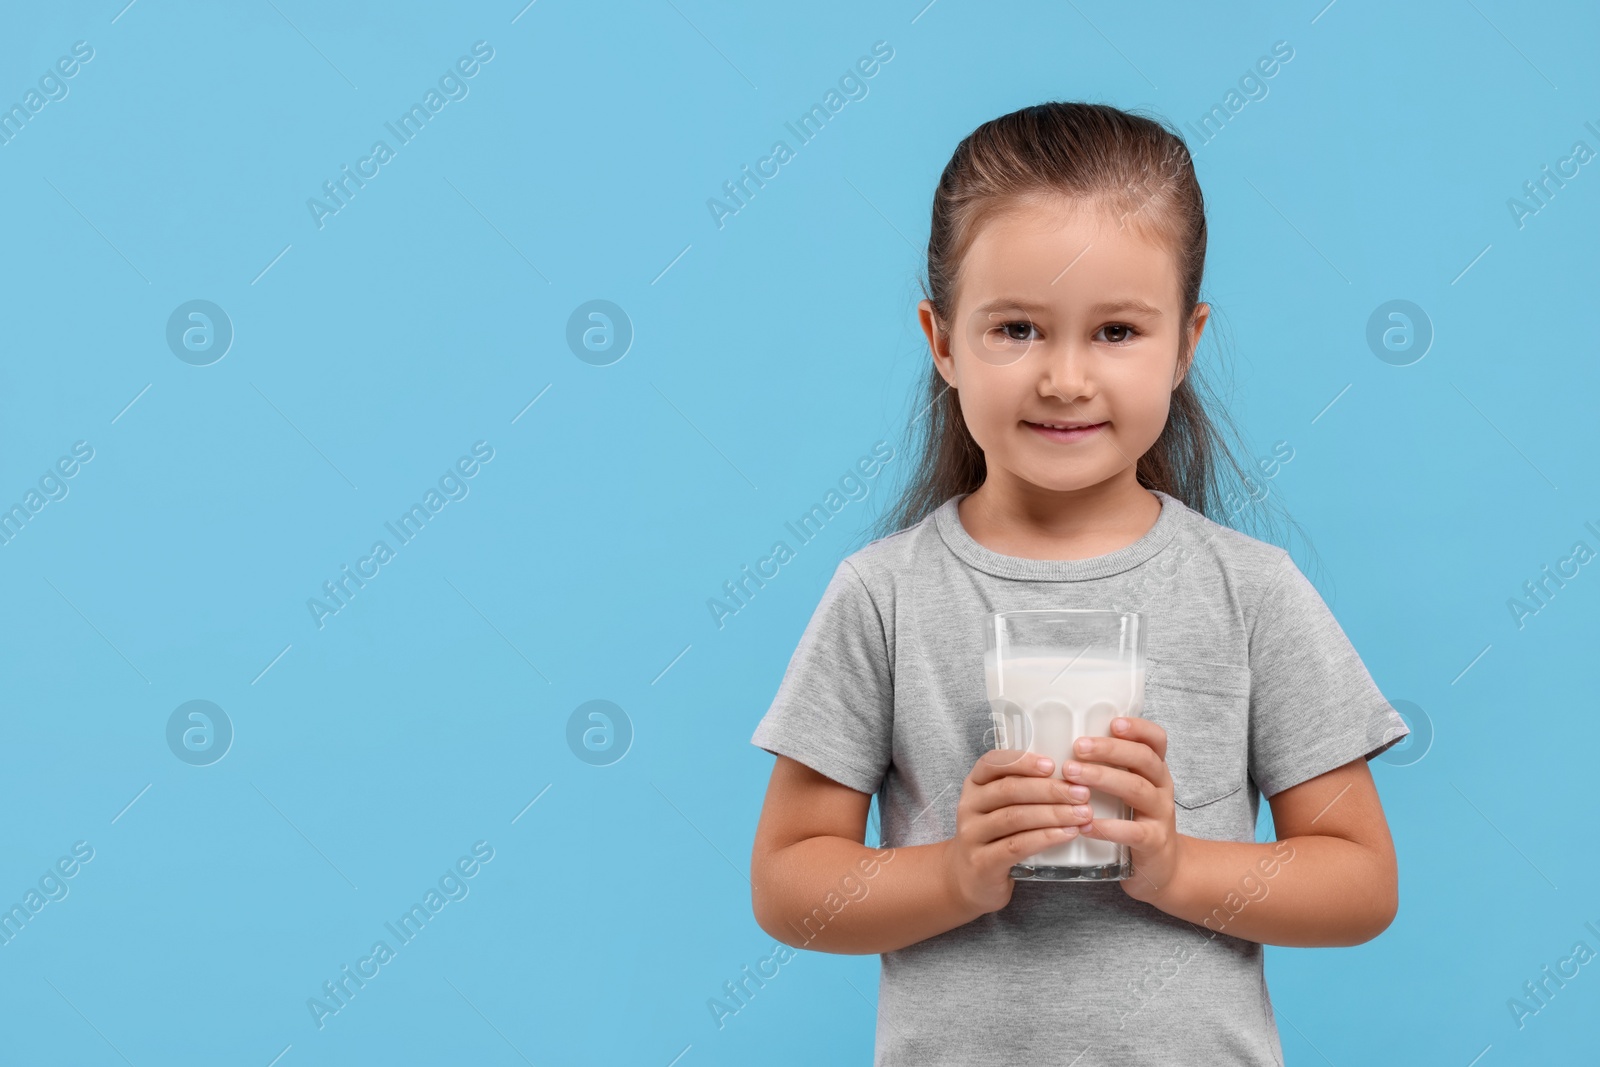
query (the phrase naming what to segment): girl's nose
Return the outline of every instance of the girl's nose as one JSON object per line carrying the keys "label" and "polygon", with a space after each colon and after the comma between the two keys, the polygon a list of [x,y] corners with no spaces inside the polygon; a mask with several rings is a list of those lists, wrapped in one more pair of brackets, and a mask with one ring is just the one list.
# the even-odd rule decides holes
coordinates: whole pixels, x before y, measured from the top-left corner
{"label": "girl's nose", "polygon": [[1054,395],[1070,400],[1084,395],[1087,389],[1087,363],[1083,353],[1075,351],[1071,345],[1049,346],[1036,354],[1042,357],[1043,370],[1040,379],[1041,395]]}

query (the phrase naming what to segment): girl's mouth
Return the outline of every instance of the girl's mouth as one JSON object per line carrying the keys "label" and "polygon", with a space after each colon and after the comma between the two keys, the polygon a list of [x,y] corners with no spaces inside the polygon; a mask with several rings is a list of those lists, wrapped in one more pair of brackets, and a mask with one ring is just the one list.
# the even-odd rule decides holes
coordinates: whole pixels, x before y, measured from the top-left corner
{"label": "girl's mouth", "polygon": [[1102,432],[1109,423],[1103,422],[1074,429],[1059,429],[1031,422],[1024,422],[1027,427],[1046,439],[1062,443],[1070,443],[1085,440]]}

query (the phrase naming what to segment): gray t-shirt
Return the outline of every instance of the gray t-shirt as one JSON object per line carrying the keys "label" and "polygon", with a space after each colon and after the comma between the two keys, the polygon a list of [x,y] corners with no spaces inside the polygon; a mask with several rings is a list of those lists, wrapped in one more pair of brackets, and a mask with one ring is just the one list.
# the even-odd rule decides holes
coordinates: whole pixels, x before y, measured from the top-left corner
{"label": "gray t-shirt", "polygon": [[[1223,527],[1157,490],[1163,508],[1155,525],[1140,540],[1108,554],[1069,562],[998,555],[975,541],[960,523],[954,496],[921,522],[852,553],[836,570],[751,741],[864,793],[878,794],[884,847],[913,846],[951,838],[963,780],[993,738],[983,671],[985,614],[1000,610],[1099,608],[1142,612],[1148,629],[1144,716],[1166,729],[1179,833],[1212,839],[1254,842],[1259,800],[1359,758],[1371,759],[1409,733],[1402,719],[1386,701],[1319,594],[1284,550]],[[1282,1065],[1282,1055],[1263,971],[1263,945],[1177,918],[1127,896],[1116,883],[1021,883],[1005,908],[881,957],[875,1065],[997,1067],[1028,1063]],[[1266,885],[1266,877],[1243,887],[1230,911]]]}

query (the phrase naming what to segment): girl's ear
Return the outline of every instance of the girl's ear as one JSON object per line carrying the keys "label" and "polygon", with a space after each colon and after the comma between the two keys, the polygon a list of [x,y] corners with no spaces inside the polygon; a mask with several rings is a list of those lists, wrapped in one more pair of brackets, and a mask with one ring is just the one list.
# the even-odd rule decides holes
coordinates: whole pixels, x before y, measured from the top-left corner
{"label": "girl's ear", "polygon": [[954,361],[950,349],[950,337],[948,331],[929,300],[925,299],[919,302],[918,308],[920,325],[928,341],[930,352],[938,372],[953,389]]}
{"label": "girl's ear", "polygon": [[1191,320],[1191,324],[1184,339],[1186,348],[1180,355],[1172,388],[1176,389],[1186,377],[1192,365],[1204,327],[1209,316],[1209,304],[1199,302]]}

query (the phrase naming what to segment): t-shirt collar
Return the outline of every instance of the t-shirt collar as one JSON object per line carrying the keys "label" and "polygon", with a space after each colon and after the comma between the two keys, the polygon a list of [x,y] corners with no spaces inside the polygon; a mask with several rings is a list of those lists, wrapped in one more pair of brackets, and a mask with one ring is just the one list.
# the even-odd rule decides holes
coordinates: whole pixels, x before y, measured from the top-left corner
{"label": "t-shirt collar", "polygon": [[1041,560],[1000,554],[980,544],[966,531],[959,518],[957,505],[969,492],[952,496],[934,511],[935,525],[944,542],[955,555],[977,569],[999,577],[1022,580],[1075,581],[1107,577],[1139,565],[1154,556],[1174,538],[1187,508],[1182,502],[1160,490],[1151,490],[1160,500],[1162,506],[1156,523],[1140,539],[1111,553],[1078,560]]}

